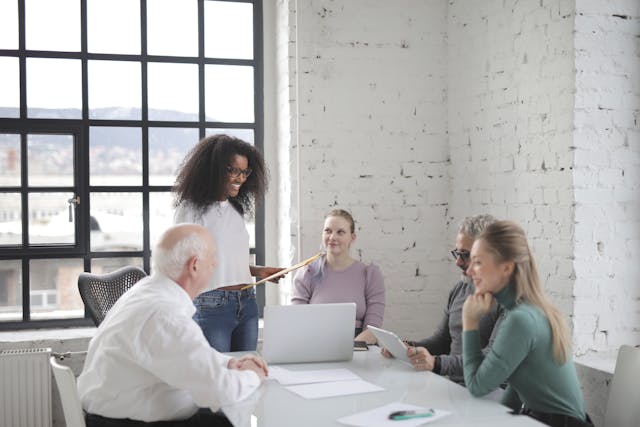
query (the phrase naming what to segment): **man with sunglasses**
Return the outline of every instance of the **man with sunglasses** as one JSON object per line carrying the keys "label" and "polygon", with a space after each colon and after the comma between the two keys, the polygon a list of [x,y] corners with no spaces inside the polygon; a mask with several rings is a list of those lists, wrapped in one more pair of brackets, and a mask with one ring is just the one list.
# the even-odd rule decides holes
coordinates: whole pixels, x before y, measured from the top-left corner
{"label": "man with sunglasses", "polygon": [[[415,369],[420,370],[428,370],[441,375],[447,376],[454,381],[464,385],[462,355],[462,307],[467,297],[476,291],[471,278],[465,274],[470,262],[470,251],[476,237],[490,224],[497,220],[491,215],[484,214],[471,217],[467,217],[460,223],[456,237],[455,249],[451,250],[456,266],[462,270],[461,280],[450,290],[443,316],[434,333],[429,337],[419,341],[406,341],[408,348],[407,353]],[[485,352],[492,340],[494,330],[502,315],[502,309],[496,303],[491,311],[481,319],[479,331]],[[383,349],[382,353],[387,357],[391,357],[390,353]]]}

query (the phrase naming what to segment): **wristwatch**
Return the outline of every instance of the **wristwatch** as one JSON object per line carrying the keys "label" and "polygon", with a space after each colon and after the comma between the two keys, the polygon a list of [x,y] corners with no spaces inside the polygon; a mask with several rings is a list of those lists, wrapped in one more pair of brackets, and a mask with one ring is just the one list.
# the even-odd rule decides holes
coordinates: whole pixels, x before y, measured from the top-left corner
{"label": "wristwatch", "polygon": [[434,356],[434,366],[432,372],[438,374],[438,376],[441,372],[441,360],[440,356],[436,356],[438,355]]}

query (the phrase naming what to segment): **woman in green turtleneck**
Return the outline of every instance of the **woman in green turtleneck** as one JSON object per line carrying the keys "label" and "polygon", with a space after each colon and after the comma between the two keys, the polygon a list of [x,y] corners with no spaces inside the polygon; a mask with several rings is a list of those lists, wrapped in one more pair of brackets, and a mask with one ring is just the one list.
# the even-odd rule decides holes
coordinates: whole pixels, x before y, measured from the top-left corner
{"label": "woman in green turtleneck", "polygon": [[[544,295],[535,264],[522,229],[513,222],[499,221],[487,227],[474,243],[471,252],[471,260],[467,273],[474,281],[476,293],[468,298],[463,307],[463,360],[465,384],[473,396],[482,396],[490,392],[506,381],[508,385],[502,403],[517,411],[524,407],[523,412],[549,425],[556,426],[591,426],[585,413],[583,400],[570,352],[571,343],[567,326],[561,314]],[[505,308],[504,318],[496,334],[495,340],[489,352],[483,356],[478,327],[481,316],[489,311],[494,299]]]}

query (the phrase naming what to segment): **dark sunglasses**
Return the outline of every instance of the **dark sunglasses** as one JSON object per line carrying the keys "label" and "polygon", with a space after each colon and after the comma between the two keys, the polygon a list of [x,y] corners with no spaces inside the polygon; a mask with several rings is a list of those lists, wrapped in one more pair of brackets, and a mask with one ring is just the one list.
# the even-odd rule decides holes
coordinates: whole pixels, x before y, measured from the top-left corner
{"label": "dark sunglasses", "polygon": [[453,257],[456,261],[459,257],[465,262],[467,262],[470,258],[470,252],[464,250],[460,251],[456,249],[455,249],[450,252]]}

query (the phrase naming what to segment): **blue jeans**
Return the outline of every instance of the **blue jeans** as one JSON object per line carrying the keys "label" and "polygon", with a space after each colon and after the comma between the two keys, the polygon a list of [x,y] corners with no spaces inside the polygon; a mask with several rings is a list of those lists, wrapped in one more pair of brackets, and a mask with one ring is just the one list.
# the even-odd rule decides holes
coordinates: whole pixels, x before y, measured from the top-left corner
{"label": "blue jeans", "polygon": [[212,347],[221,352],[238,351],[255,351],[257,346],[258,328],[258,309],[255,294],[255,288],[242,291],[230,291],[214,290],[205,292],[196,297],[194,304],[197,310],[193,319],[199,324],[207,340]]}

